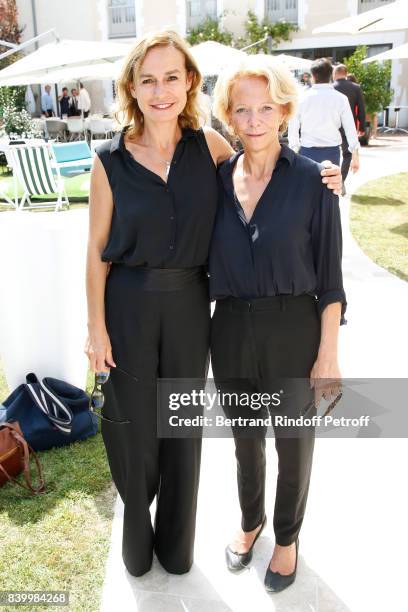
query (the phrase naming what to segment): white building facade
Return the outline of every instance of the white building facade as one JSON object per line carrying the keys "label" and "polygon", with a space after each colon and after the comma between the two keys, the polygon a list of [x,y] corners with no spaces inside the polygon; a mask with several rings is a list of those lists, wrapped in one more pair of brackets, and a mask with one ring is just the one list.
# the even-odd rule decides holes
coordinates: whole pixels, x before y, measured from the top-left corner
{"label": "white building facade", "polygon": [[[313,28],[387,4],[392,0],[70,0],[69,4],[44,0],[17,0],[20,26],[24,26],[23,41],[54,27],[61,38],[87,40],[117,40],[123,42],[131,42],[146,31],[170,26],[183,35],[203,21],[206,16],[219,20],[221,27],[230,30],[236,35],[243,35],[244,23],[248,10],[252,10],[260,20],[266,17],[273,21],[284,19],[298,25],[298,31],[293,33],[289,42],[282,43],[276,48],[281,51],[309,58],[329,56],[336,62],[352,53],[356,46],[363,44],[369,46],[369,55],[375,54],[408,41],[408,30],[350,35],[344,34],[312,35]],[[394,99],[391,106],[408,106],[408,60],[392,61],[392,73],[391,86],[394,91]],[[92,82],[88,88],[94,101],[93,112],[107,110],[112,102],[112,82]],[[408,125],[408,107],[400,112],[400,125]]]}

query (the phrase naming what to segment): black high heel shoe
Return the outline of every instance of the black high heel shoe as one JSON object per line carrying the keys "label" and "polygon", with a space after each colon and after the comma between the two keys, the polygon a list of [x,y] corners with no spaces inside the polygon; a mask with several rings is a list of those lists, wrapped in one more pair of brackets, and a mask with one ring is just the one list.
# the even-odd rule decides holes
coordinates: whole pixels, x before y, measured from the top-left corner
{"label": "black high heel shoe", "polygon": [[240,571],[244,569],[248,566],[252,559],[254,546],[257,540],[261,534],[265,526],[267,521],[267,517],[265,516],[261,525],[261,527],[255,537],[251,547],[246,553],[238,553],[234,551],[228,545],[225,550],[226,561],[228,569],[232,572]]}
{"label": "black high heel shoe", "polygon": [[265,588],[268,592],[278,592],[283,590],[292,584],[295,580],[296,576],[298,559],[298,554],[299,540],[297,537],[296,544],[296,561],[294,570],[291,574],[287,575],[283,575],[278,572],[273,572],[269,566],[266,573],[264,582]]}

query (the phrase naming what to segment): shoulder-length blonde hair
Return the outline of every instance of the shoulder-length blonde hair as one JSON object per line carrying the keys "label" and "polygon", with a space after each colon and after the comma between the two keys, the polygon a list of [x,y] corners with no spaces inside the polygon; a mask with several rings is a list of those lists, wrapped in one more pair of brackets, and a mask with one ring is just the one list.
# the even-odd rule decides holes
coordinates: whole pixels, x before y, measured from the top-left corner
{"label": "shoulder-length blonde hair", "polygon": [[249,55],[237,64],[224,71],[217,80],[214,93],[213,115],[223,123],[232,134],[233,132],[230,123],[231,97],[233,86],[241,77],[261,77],[265,79],[267,89],[273,103],[285,106],[285,118],[279,129],[279,133],[285,133],[289,119],[295,114],[298,100],[298,87],[295,80],[290,71],[282,62],[270,56],[254,55]]}
{"label": "shoulder-length blonde hair", "polygon": [[190,89],[187,93],[187,100],[186,105],[179,117],[179,127],[189,127],[197,130],[200,125],[200,117],[202,113],[199,103],[199,94],[202,82],[202,77],[195,60],[186,43],[179,34],[171,30],[162,30],[148,33],[141,37],[125,59],[123,67],[116,83],[117,99],[114,114],[117,124],[116,129],[120,129],[125,126],[129,126],[128,133],[132,136],[137,136],[143,132],[143,116],[136,99],[131,95],[130,85],[136,81],[147,52],[154,47],[161,47],[172,46],[181,52],[185,59],[185,68],[192,77],[192,84]]}

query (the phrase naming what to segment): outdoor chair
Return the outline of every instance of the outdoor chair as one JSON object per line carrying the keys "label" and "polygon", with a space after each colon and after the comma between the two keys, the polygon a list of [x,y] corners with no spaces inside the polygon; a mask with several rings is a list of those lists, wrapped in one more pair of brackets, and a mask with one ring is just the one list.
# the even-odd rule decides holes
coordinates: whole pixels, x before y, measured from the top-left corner
{"label": "outdoor chair", "polygon": [[67,122],[67,127],[69,135],[69,139],[70,141],[74,140],[78,140],[85,137],[85,128],[84,123],[82,117],[68,117]]}
{"label": "outdoor chair", "polygon": [[55,158],[55,159],[61,174],[67,176],[75,174],[79,174],[91,170],[93,159],[91,149],[86,141],[74,141],[76,142],[62,143],[55,143],[51,144]]}
{"label": "outdoor chair", "polygon": [[10,205],[17,209],[19,205],[19,183],[16,171],[13,166],[14,162],[14,158],[10,152],[10,147],[14,147],[18,144],[29,144],[30,146],[42,144],[46,144],[44,140],[39,138],[31,139],[26,139],[22,138],[17,141],[10,141],[0,150],[5,154],[7,165],[12,171],[13,194],[11,197],[0,187],[1,197],[7,201],[5,202],[1,202],[2,205]]}
{"label": "outdoor chair", "polygon": [[45,128],[49,138],[54,139],[58,141],[66,141],[66,123],[60,119],[54,118],[47,118],[45,121],[46,128]]}
{"label": "outdoor chair", "polygon": [[9,151],[9,145],[6,145],[0,150],[5,154],[7,165],[12,171],[13,175],[13,199],[10,198],[6,192],[2,187],[2,183],[0,181],[0,194],[1,198],[5,201],[0,202],[0,205],[7,206],[11,206],[17,210],[18,204],[18,184],[16,176],[13,170],[13,159]]}
{"label": "outdoor chair", "polygon": [[93,155],[94,155],[95,151],[95,150],[97,147],[105,142],[105,139],[92,139],[90,144],[90,148]]}
{"label": "outdoor chair", "polygon": [[14,200],[11,199],[6,192],[2,187],[2,183],[0,181],[0,196],[1,200],[0,202],[0,206],[12,206],[13,208],[17,208],[18,204],[18,198],[17,201],[17,205],[16,202],[16,195]]}
{"label": "outdoor chair", "polygon": [[[46,133],[46,123],[44,119],[40,118],[32,118],[32,123],[35,127],[37,131],[41,134],[40,138],[44,138],[44,137]],[[64,136],[65,134],[65,125],[64,127]]]}
{"label": "outdoor chair", "polygon": [[105,139],[111,135],[112,130],[112,126],[106,120],[100,119],[92,119],[91,117],[89,124],[90,137],[92,141],[92,139],[94,134],[99,135],[104,135]]}
{"label": "outdoor chair", "polygon": [[[11,157],[13,172],[16,172],[19,181],[23,187],[24,192],[19,204],[17,210],[54,207],[56,212],[60,210],[65,206],[69,209],[69,201],[65,189],[64,182],[61,176],[51,147],[47,144],[33,145],[24,144],[13,146],[9,148],[9,153]],[[33,204],[30,199],[34,196],[51,195],[53,194],[57,195],[57,201],[43,201]]]}

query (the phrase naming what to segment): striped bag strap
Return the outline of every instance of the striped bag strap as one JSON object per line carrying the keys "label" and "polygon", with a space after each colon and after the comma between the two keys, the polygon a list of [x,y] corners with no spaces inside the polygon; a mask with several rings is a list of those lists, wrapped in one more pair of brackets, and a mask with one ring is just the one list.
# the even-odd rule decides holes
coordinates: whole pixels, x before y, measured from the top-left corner
{"label": "striped bag strap", "polygon": [[19,146],[15,148],[15,152],[20,170],[21,177],[28,192],[32,195],[42,195],[56,193],[58,190],[52,170],[48,150],[46,145],[38,146]]}
{"label": "striped bag strap", "polygon": [[73,411],[57,396],[53,390],[48,387],[44,380],[39,381],[34,373],[29,373],[26,378],[26,386],[36,404],[40,409],[57,428],[63,433],[68,435],[71,433],[73,418]]}

